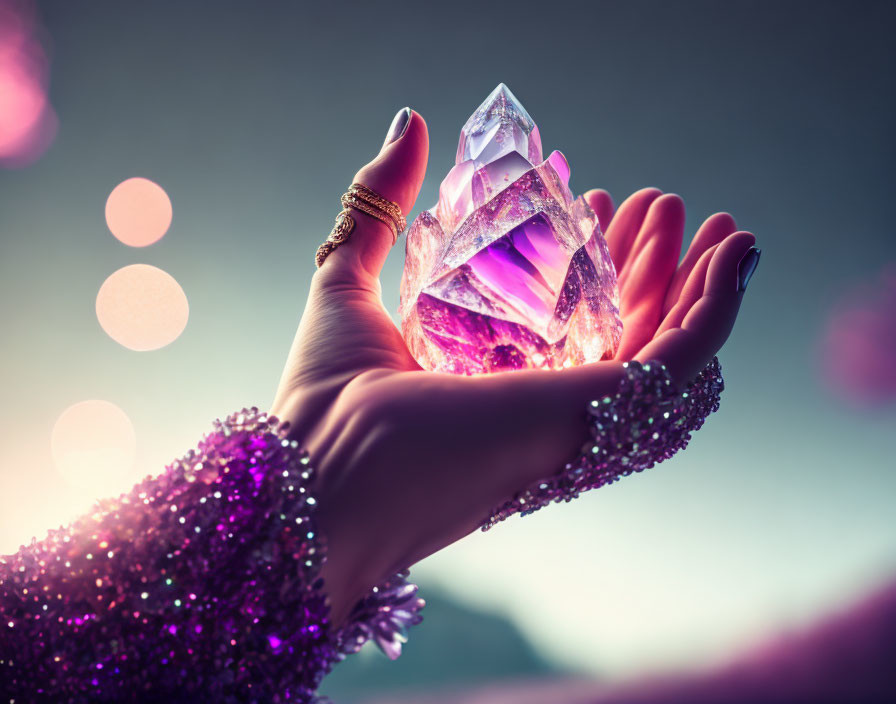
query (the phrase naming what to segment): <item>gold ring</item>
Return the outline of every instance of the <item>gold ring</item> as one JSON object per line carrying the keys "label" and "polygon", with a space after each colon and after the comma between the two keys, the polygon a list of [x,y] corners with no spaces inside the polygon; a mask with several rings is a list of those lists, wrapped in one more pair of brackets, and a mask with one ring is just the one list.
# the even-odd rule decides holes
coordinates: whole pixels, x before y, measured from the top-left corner
{"label": "gold ring", "polygon": [[398,204],[384,198],[371,189],[359,183],[353,183],[348,190],[340,199],[344,209],[337,215],[334,226],[326,240],[318,248],[315,258],[316,267],[320,267],[328,255],[349,238],[354,228],[355,222],[348,209],[352,208],[376,218],[388,226],[393,233],[393,246],[399,235],[407,226],[406,220]]}
{"label": "gold ring", "polygon": [[408,226],[401,209],[397,203],[387,200],[374,191],[363,184],[355,182],[351,185],[348,192],[366,202],[372,206],[385,212],[393,218],[399,234]]}
{"label": "gold ring", "polygon": [[337,215],[334,226],[326,240],[320,245],[316,253],[315,262],[318,268],[322,265],[327,256],[341,244],[347,240],[354,227],[354,221],[347,210],[343,210]]}
{"label": "gold ring", "polygon": [[345,209],[353,208],[361,212],[363,212],[379,220],[388,226],[391,231],[393,236],[393,245],[397,241],[398,233],[398,224],[392,216],[365,201],[358,198],[352,192],[348,192],[341,197],[341,202]]}

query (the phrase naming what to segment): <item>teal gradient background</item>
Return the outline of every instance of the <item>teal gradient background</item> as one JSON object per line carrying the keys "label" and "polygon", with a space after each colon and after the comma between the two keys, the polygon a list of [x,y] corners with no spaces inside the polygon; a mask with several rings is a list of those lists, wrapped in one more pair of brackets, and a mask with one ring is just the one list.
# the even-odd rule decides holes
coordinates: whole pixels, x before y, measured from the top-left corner
{"label": "teal gradient background", "polygon": [[[0,390],[0,553],[8,552],[88,505],[57,474],[50,457],[49,436],[57,415],[74,402],[96,397],[117,403],[133,420],[138,440],[138,474],[154,472],[192,446],[214,418],[246,405],[269,405],[304,303],[316,245],[326,236],[352,174],[376,153],[395,111],[409,104],[428,121],[431,142],[430,169],[413,215],[436,202],[438,183],[451,166],[461,124],[497,83],[506,82],[539,125],[546,151],[560,148],[571,162],[573,191],[605,187],[617,202],[644,185],[680,194],[688,207],[687,239],[710,213],[725,209],[758,238],[763,254],[734,332],[720,355],[728,387],[721,408],[682,455],[643,475],[462,541],[414,568],[417,579],[455,602],[505,618],[552,667],[613,677],[716,660],[774,630],[801,625],[891,577],[896,569],[894,407],[856,408],[832,395],[819,372],[818,345],[828,314],[842,293],[896,259],[892,209],[896,147],[896,53],[893,5],[873,2],[301,3],[52,1],[38,5],[52,61],[50,95],[61,126],[47,155],[28,168],[0,172]],[[125,350],[102,332],[93,313],[97,290],[109,273],[132,262],[157,265],[179,280],[190,302],[190,321],[181,338],[160,351],[141,353]],[[103,208],[111,188],[132,175],[156,180],[170,195],[175,219],[166,237],[144,250],[116,242],[105,226]],[[404,252],[399,243],[382,272],[385,303],[395,313]]]}

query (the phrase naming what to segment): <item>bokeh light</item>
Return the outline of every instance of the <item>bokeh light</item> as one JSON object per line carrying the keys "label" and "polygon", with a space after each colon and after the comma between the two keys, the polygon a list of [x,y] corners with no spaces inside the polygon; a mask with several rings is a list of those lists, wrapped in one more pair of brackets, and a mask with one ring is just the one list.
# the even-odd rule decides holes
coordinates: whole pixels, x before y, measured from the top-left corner
{"label": "bokeh light", "polygon": [[47,97],[47,59],[42,46],[33,36],[37,32],[34,3],[25,0],[0,0],[0,166],[11,168],[25,166],[33,162],[46,151],[56,133],[57,119]]}
{"label": "bokeh light", "polygon": [[896,262],[889,264],[875,279],[848,290],[833,309],[828,319],[821,344],[821,366],[825,381],[834,392],[854,405],[875,406],[896,401]]}
{"label": "bokeh light", "polygon": [[179,337],[187,323],[189,315],[189,304],[183,289],[171,275],[156,267],[144,264],[134,264],[120,269],[108,277],[99,290],[96,301],[96,316],[104,331],[113,339],[125,347],[137,351],[146,351],[158,349],[169,344]]}
{"label": "bokeh light", "polygon": [[136,247],[142,247],[150,245],[162,238],[170,226],[172,219],[172,205],[166,191],[156,183],[146,178],[136,177],[125,180],[113,189],[106,202],[105,211],[106,222],[113,235],[124,244]]}
{"label": "bokeh light", "polygon": [[126,413],[113,403],[102,400],[88,400],[71,405],[58,418],[53,429],[51,439],[51,450],[55,465],[62,476],[73,486],[94,492],[98,495],[113,494],[126,488],[133,482],[136,453],[136,437],[133,425]]}

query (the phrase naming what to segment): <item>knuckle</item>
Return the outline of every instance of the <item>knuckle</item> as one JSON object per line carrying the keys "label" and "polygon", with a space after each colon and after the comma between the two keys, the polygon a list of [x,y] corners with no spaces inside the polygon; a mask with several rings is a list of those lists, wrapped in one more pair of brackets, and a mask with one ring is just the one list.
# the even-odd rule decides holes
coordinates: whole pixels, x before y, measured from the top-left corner
{"label": "knuckle", "polygon": [[336,266],[334,261],[333,265],[323,266],[315,271],[312,277],[312,290],[324,296],[340,297],[346,294],[354,294],[358,293],[378,295],[380,290],[379,282],[368,274],[363,268],[351,266]]}

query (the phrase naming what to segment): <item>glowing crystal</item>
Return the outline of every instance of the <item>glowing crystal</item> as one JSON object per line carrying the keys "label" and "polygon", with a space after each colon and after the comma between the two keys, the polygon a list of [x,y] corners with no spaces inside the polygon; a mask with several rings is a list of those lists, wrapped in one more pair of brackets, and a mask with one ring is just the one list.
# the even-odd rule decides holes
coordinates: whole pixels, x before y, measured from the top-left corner
{"label": "glowing crystal", "polygon": [[469,119],[462,129],[455,164],[442,182],[437,205],[419,215],[409,229],[401,293],[402,332],[414,357],[427,370],[472,374],[523,368],[557,369],[612,357],[621,336],[616,273],[596,216],[582,197],[574,198],[568,186],[569,164],[558,150],[543,159],[539,128],[505,85],[500,84]]}

